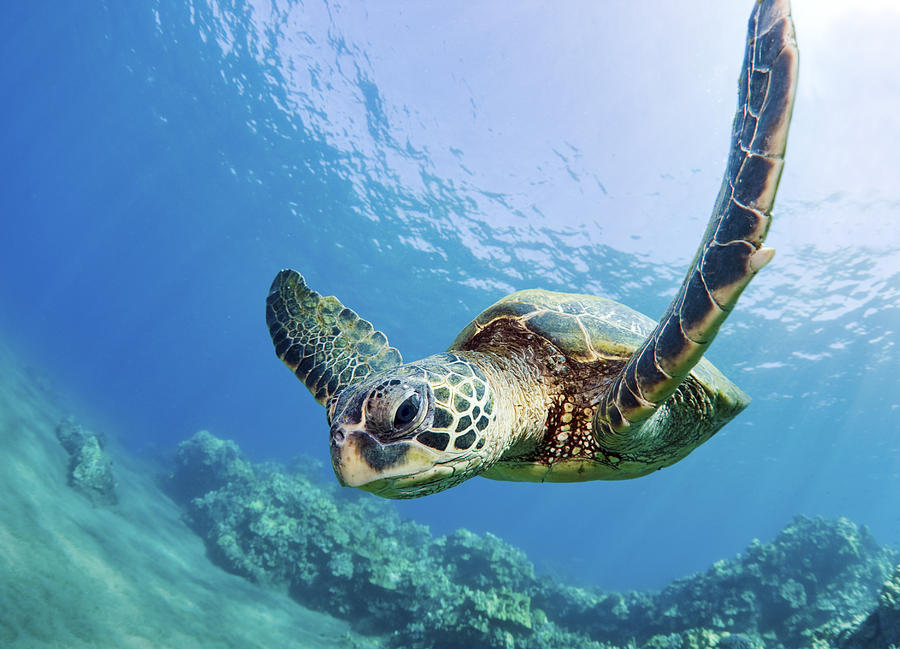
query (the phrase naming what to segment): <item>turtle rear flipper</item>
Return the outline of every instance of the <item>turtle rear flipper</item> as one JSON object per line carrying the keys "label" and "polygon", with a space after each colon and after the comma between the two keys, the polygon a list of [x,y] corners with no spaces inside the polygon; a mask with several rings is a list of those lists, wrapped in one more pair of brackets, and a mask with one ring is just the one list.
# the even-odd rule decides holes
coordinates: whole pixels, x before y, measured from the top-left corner
{"label": "turtle rear flipper", "polygon": [[748,282],[772,257],[774,250],[763,247],[782,168],[797,79],[798,53],[788,0],[763,0],[756,5],[749,22],[745,57],[739,83],[738,108],[733,122],[731,148],[722,186],[703,240],[676,298],[645,342],[637,350],[601,398],[594,415],[593,432],[599,444],[610,451],[651,443],[642,437],[654,428],[641,426],[673,394],[704,353]]}
{"label": "turtle rear flipper", "polygon": [[300,274],[293,270],[286,269],[279,272],[272,284],[266,303],[266,320],[277,355],[307,387],[323,406],[345,387],[361,380],[373,372],[402,364],[401,354],[388,344],[387,337],[333,296],[324,297],[309,288]]}

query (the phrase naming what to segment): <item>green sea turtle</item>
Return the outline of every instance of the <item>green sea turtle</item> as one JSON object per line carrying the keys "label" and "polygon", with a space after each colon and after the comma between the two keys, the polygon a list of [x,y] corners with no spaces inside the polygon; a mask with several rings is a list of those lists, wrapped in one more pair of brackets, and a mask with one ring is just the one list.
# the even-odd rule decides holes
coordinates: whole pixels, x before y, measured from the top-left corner
{"label": "green sea turtle", "polygon": [[498,301],[462,330],[447,351],[405,365],[384,334],[335,299],[311,291],[297,272],[285,269],[276,276],[267,299],[267,321],[277,354],[327,409],[333,467],[340,483],[391,498],[411,498],[438,492],[476,475],[502,480],[562,482],[639,477],[681,460],[746,407],[749,398],[702,357],[745,286],[771,258],[774,250],[763,246],[780,177],[796,86],[798,55],[788,0],[758,1],[751,16],[729,156],[722,186],[702,241],[679,292],[658,323],[622,305],[599,297],[534,290],[518,291]]}

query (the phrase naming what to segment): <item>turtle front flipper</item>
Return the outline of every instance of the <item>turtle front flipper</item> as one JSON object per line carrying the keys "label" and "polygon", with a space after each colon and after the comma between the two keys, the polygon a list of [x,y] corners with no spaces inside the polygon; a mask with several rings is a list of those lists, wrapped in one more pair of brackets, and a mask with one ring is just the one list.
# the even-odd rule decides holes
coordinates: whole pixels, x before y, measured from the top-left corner
{"label": "turtle front flipper", "polygon": [[770,223],[771,211],[781,174],[798,73],[798,53],[788,0],[764,0],[757,2],[749,22],[745,57],[739,83],[738,107],[733,123],[730,153],[721,188],[703,240],[676,298],[645,342],[640,346],[604,393],[594,414],[593,431],[600,446],[612,451],[638,447],[650,441],[642,438],[653,433],[642,426],[665,400],[671,396],[700,359],[751,278],[773,257],[774,250],[762,246]]}
{"label": "turtle front flipper", "polygon": [[334,296],[324,297],[307,287],[303,277],[294,270],[281,270],[273,282],[266,303],[266,321],[278,356],[307,387],[319,402],[324,405],[345,387],[361,380],[373,372],[399,365],[403,362],[400,353],[388,344],[387,337],[350,309],[345,307]]}

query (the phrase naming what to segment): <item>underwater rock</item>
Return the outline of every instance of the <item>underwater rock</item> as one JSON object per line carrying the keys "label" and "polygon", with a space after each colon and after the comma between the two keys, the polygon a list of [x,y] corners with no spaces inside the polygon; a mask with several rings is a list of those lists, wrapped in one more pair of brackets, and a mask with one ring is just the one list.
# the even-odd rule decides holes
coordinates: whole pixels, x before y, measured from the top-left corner
{"label": "underwater rock", "polygon": [[745,634],[730,634],[719,639],[715,649],[761,649],[763,645],[755,641]]}
{"label": "underwater rock", "polygon": [[535,584],[534,568],[523,551],[508,544],[489,532],[481,536],[464,529],[460,529],[447,536],[436,540],[436,549],[442,552],[449,560],[446,567],[452,572],[450,576],[455,582],[475,588],[487,589],[500,584],[513,590],[524,591]]}
{"label": "underwater rock", "polygon": [[898,565],[889,579],[883,585],[876,608],[851,632],[847,633],[843,642],[839,645],[840,649],[892,649],[900,647],[900,565]]}
{"label": "underwater rock", "polygon": [[242,457],[237,446],[202,432],[178,446],[169,490],[185,505],[188,522],[205,541],[211,558],[226,569],[253,580],[286,588],[302,604],[352,621],[359,631],[388,636],[390,645],[400,647],[517,647],[521,649],[567,646],[588,649],[601,649],[582,635],[561,630],[532,606],[529,591],[535,586],[534,568],[522,552],[492,535],[479,536],[462,529],[446,537],[435,538],[425,526],[402,520],[387,501],[337,493],[335,487],[322,485],[302,473],[286,473],[272,467],[250,466]]}
{"label": "underwater rock", "polygon": [[848,621],[867,611],[874,605],[879,586],[889,573],[897,554],[878,545],[868,531],[841,517],[835,521],[797,516],[769,545],[754,541],[743,554],[730,561],[718,561],[708,572],[676,581],[653,599],[664,626],[675,631],[681,625],[700,626],[736,632],[752,632],[768,639],[767,646],[809,647],[807,637],[810,631],[839,620]]}
{"label": "underwater rock", "polygon": [[895,569],[890,580],[885,583],[879,598],[878,606],[873,615],[877,616],[882,636],[886,643],[900,646],[900,564]]}
{"label": "underwater rock", "polygon": [[690,629],[679,633],[655,636],[641,646],[641,649],[758,649],[761,645],[754,644],[747,636],[741,634],[731,635],[706,629]]}
{"label": "underwater rock", "polygon": [[[731,560],[716,562],[708,571],[678,580],[658,593],[598,593],[546,580],[534,598],[534,605],[546,611],[548,616],[567,628],[584,630],[592,637],[625,644],[633,637],[639,642],[663,643],[660,638],[671,637],[691,628],[743,634],[752,647],[809,647],[813,638],[821,642],[817,647],[831,647],[838,629],[845,628],[874,607],[879,589],[897,558],[896,552],[878,545],[866,528],[859,528],[847,519],[830,520],[798,516],[769,545],[754,541],[744,553]],[[739,642],[723,638],[724,645]]]}
{"label": "underwater rock", "polygon": [[[658,593],[603,592],[566,585],[548,577],[537,577],[525,554],[494,535],[459,530],[445,537],[434,537],[426,526],[400,519],[390,503],[322,484],[300,463],[291,473],[275,465],[250,465],[235,444],[202,432],[178,446],[170,489],[184,505],[190,526],[205,540],[210,557],[228,571],[285,589],[301,604],[349,620],[357,631],[382,636],[388,646],[415,649],[478,647],[502,649],[615,649],[620,646],[647,649],[831,649],[875,607],[879,589],[891,573],[898,554],[877,544],[868,531],[846,520],[798,517],[769,544],[754,541],[743,555],[716,563],[706,572],[678,580]],[[900,629],[896,604],[900,599],[900,575],[882,589],[878,612],[879,629]],[[847,645],[847,649],[872,648],[878,645]]]}
{"label": "underwater rock", "polygon": [[55,435],[69,455],[68,474],[68,485],[85,496],[95,505],[115,505],[118,500],[115,490],[116,482],[111,469],[111,461],[103,449],[102,441],[98,435],[85,430],[70,417],[58,423]]}
{"label": "underwater rock", "polygon": [[233,442],[216,438],[207,431],[199,431],[192,437],[178,446],[175,457],[175,468],[170,478],[169,488],[182,500],[189,500],[232,483],[249,484],[254,478],[252,466],[246,461],[237,445]]}

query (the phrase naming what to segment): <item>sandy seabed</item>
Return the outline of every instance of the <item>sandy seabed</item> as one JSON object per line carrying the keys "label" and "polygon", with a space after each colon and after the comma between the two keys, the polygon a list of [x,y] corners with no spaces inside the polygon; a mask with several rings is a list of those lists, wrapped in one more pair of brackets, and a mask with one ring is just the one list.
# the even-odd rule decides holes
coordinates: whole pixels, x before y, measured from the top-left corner
{"label": "sandy seabed", "polygon": [[0,517],[0,648],[60,647],[73,648],[188,648],[261,647],[277,649],[372,646],[371,642],[352,633],[346,623],[303,608],[284,594],[248,582],[209,563],[202,542],[180,518],[180,509],[155,484],[155,470],[109,444],[118,485],[118,505],[99,508],[67,485],[68,455],[55,437],[56,425],[72,412],[65,411],[40,375],[0,344]]}

